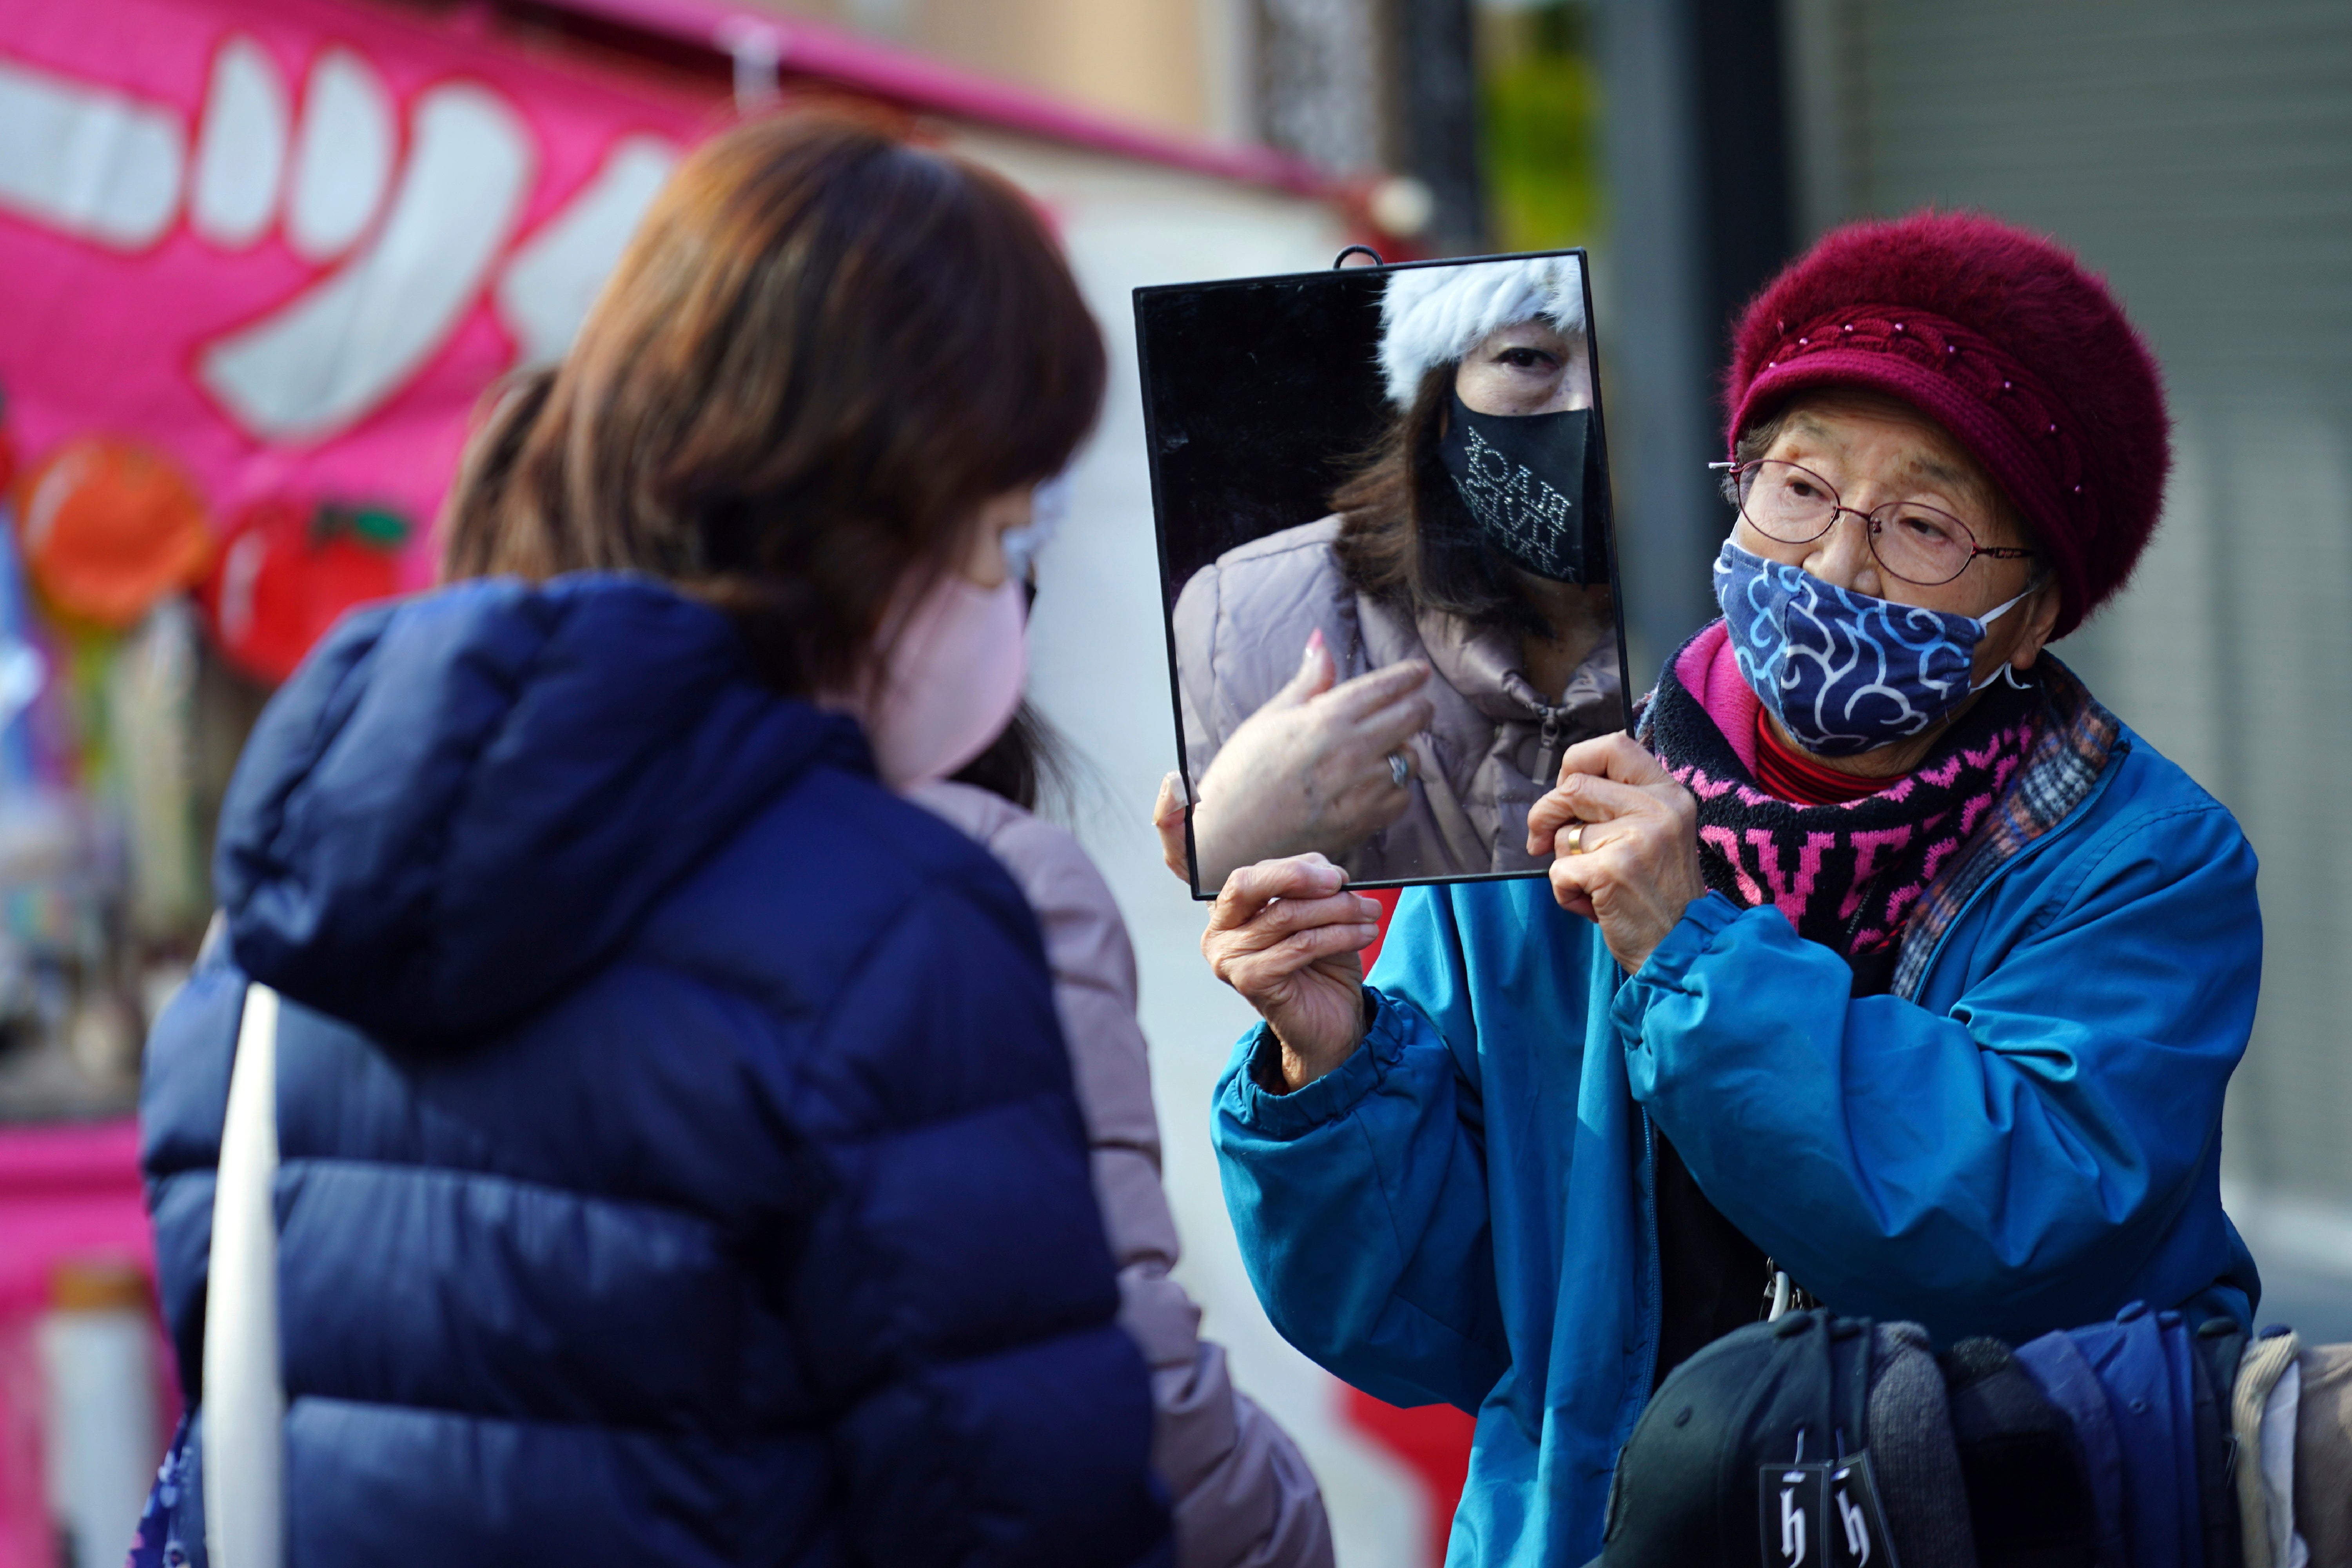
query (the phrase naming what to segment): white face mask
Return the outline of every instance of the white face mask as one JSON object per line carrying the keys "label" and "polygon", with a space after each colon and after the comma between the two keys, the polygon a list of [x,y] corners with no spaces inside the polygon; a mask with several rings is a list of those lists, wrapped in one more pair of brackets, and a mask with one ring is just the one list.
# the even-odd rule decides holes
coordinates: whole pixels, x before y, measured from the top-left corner
{"label": "white face mask", "polygon": [[937,583],[905,614],[895,638],[885,638],[889,657],[874,697],[865,702],[830,699],[824,705],[851,711],[862,720],[882,781],[898,791],[949,776],[978,756],[1010,722],[1021,700],[1026,675],[1025,597],[1021,580],[1011,577],[992,590],[952,574]]}

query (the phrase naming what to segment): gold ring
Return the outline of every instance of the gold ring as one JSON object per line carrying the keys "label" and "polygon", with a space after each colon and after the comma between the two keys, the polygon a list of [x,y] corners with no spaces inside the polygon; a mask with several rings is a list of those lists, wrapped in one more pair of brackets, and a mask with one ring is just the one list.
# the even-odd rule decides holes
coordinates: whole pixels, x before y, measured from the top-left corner
{"label": "gold ring", "polygon": [[1586,825],[1580,822],[1571,826],[1568,831],[1565,852],[1570,855],[1579,855],[1584,852],[1583,837]]}

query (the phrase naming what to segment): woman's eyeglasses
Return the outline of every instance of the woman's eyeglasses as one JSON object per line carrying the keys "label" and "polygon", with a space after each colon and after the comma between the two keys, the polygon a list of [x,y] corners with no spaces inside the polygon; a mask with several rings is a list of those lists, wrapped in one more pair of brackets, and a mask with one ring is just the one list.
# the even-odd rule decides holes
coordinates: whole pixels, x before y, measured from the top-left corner
{"label": "woman's eyeglasses", "polygon": [[1872,554],[1891,576],[1917,586],[1933,586],[1954,581],[1978,555],[2001,559],[2031,559],[2036,552],[2021,547],[1982,547],[1961,520],[1933,507],[1912,501],[1890,502],[1866,513],[1843,505],[1834,488],[1809,468],[1780,459],[1755,459],[1741,464],[1715,463],[1710,468],[1727,474],[1728,489],[1745,521],[1766,537],[1786,544],[1808,543],[1830,531],[1840,513],[1850,513],[1864,521]]}

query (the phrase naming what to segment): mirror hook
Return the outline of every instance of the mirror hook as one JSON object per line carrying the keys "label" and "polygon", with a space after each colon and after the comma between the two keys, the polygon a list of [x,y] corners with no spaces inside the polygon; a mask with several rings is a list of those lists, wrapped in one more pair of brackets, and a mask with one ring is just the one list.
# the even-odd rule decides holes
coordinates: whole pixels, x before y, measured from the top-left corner
{"label": "mirror hook", "polygon": [[1387,265],[1379,253],[1370,247],[1360,244],[1350,244],[1339,251],[1332,265],[1334,270],[1344,269],[1349,256],[1361,254],[1370,258],[1372,266],[1379,267]]}

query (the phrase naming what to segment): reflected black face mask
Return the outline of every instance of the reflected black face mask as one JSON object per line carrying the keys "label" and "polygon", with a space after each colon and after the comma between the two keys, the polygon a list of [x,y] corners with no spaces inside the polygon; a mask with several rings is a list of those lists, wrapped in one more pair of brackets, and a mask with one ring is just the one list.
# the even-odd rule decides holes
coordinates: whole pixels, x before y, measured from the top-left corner
{"label": "reflected black face mask", "polygon": [[1486,539],[1514,563],[1541,577],[1579,584],[1607,580],[1604,535],[1589,514],[1591,410],[1514,416],[1484,415],[1469,409],[1456,395],[1453,399],[1451,419],[1439,453],[1466,509]]}

